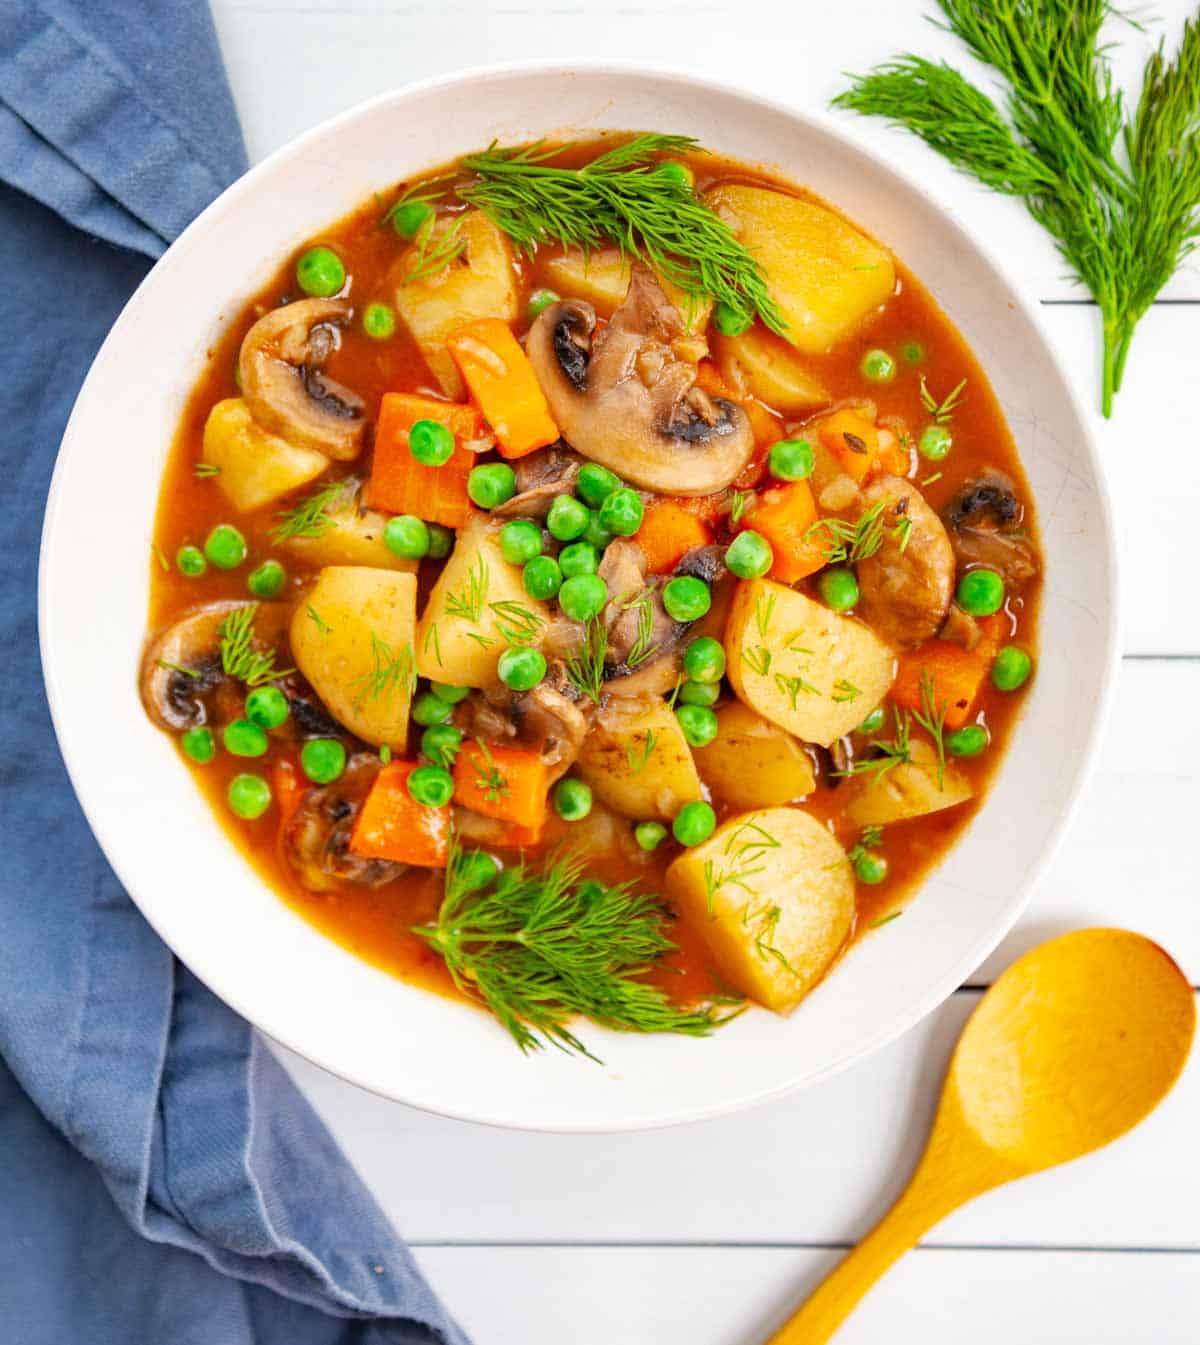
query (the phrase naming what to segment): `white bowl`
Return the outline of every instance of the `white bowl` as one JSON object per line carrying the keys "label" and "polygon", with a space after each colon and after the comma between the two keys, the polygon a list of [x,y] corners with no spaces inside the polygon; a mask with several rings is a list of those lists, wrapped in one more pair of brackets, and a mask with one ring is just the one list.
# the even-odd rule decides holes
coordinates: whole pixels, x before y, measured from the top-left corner
{"label": "white bowl", "polygon": [[[566,1131],[649,1127],[721,1113],[784,1093],[845,1067],[902,1033],[949,995],[1002,938],[1024,906],[1068,817],[1093,753],[1116,662],[1115,545],[1105,485],[1083,415],[1039,327],[1036,312],[993,258],[928,196],[829,126],[755,97],[688,78],[622,68],[541,66],[473,72],[383,96],[325,124],[269,157],[221,196],[168,251],[126,307],[93,364],[66,431],[48,501],[40,574],[41,643],[50,706],[68,769],[91,825],[125,887],[160,935],[213,990],[272,1037],[358,1085],[425,1109],[500,1125]],[[491,142],[634,128],[689,133],[714,151],[770,167],[826,197],[895,250],[934,293],[979,357],[1002,402],[1036,495],[1046,560],[1041,662],[1019,726],[983,810],[899,920],[865,937],[789,1019],[753,1010],[709,1040],[582,1031],[603,1067],[550,1050],[524,1058],[489,1016],[395,980],[351,956],[307,924],[266,887],[224,836],[167,738],[148,723],[138,700],[135,677],[149,599],[148,543],[163,467],[181,408],[216,332],[289,250],[381,188]]]}

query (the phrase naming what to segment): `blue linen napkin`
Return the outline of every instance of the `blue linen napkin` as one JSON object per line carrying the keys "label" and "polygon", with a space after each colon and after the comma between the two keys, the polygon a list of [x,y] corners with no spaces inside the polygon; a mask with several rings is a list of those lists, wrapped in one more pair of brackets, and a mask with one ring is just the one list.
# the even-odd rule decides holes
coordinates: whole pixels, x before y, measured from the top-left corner
{"label": "blue linen napkin", "polygon": [[466,1342],[323,1127],[254,1032],[171,956],[121,889],[86,826],[63,769],[45,705],[38,658],[35,601],[38,539],[51,469],[66,418],[95,350],[153,258],[245,165],[244,150],[204,0],[0,0],[0,477],[7,493],[0,535],[0,837],[0,1334],[6,1345],[398,1345]]}

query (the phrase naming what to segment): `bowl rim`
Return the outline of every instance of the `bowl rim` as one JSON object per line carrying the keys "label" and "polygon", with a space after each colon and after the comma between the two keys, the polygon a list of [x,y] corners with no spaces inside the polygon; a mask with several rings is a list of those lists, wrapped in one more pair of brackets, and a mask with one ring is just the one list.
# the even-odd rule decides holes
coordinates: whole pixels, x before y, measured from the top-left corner
{"label": "bowl rim", "polygon": [[[967,976],[995,950],[1025,911],[1055,855],[1092,775],[1111,712],[1121,654],[1122,584],[1114,497],[1096,437],[1094,415],[1066,370],[1043,320],[1039,303],[990,243],[950,214],[918,178],[889,161],[882,152],[825,111],[803,110],[724,81],[636,61],[540,59],[472,65],[386,90],[325,119],[277,147],[226,188],[173,241],[132,293],[94,356],[60,440],[45,506],[38,565],[38,635],[44,686],[58,745],[74,792],[104,856],[141,915],[176,956],[224,1002],[268,1038],[330,1074],[385,1099],[451,1119],[538,1133],[604,1134],[650,1130],[711,1119],[761,1105],[818,1084],[854,1066],[911,1030],[958,990]],[[322,139],[335,139],[343,128],[386,107],[449,88],[466,88],[481,81],[520,80],[543,75],[633,78],[682,86],[697,93],[738,100],[844,145],[921,197],[1006,288],[1017,310],[1038,335],[1064,385],[1094,479],[1100,547],[1109,564],[1110,584],[1095,702],[1070,786],[1060,797],[1059,810],[1042,848],[1002,913],[955,962],[929,981],[927,990],[884,1027],[819,1070],[722,1101],[677,1107],[651,1118],[528,1124],[489,1114],[486,1100],[471,1108],[390,1093],[352,1069],[312,1054],[284,1023],[271,1022],[257,1005],[253,1011],[223,986],[220,965],[193,966],[165,939],[153,914],[135,896],[119,856],[111,854],[96,823],[92,801],[96,792],[63,732],[59,690],[54,675],[55,656],[47,636],[52,539],[56,531],[66,470],[62,448],[70,439],[93,368],[110,345],[120,340],[166,256],[184,256],[213,222],[239,206],[275,168]]]}

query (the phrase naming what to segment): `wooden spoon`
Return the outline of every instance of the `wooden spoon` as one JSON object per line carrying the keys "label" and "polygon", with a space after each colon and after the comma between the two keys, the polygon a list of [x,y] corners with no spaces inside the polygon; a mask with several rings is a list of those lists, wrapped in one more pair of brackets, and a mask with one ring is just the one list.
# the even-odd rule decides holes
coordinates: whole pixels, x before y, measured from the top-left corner
{"label": "wooden spoon", "polygon": [[828,1340],[875,1281],[943,1217],[972,1198],[1003,1183],[1090,1153],[1126,1133],[1156,1107],[1182,1073],[1197,1023],[1194,995],[1180,969],[1160,947],[1140,935],[1117,929],[1087,929],[1053,939],[1021,957],[998,978],[969,1019],[953,1055],[928,1146],[907,1187],[889,1213],[770,1340],[767,1345],[820,1345]]}

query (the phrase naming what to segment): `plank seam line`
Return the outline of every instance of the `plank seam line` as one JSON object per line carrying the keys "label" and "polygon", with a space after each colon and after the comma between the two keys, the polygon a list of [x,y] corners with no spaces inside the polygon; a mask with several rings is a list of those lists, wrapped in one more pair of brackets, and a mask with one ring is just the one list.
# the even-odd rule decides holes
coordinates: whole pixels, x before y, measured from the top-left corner
{"label": "plank seam line", "polygon": [[1172,652],[1166,653],[1142,652],[1135,652],[1122,654],[1122,662],[1155,662],[1200,663],[1200,654]]}
{"label": "plank seam line", "polygon": [[[1037,301],[1043,306],[1076,307],[1099,308],[1094,298],[1042,298]],[[1156,299],[1151,307],[1190,306],[1200,305],[1200,298],[1172,297]]]}
{"label": "plank seam line", "polygon": [[[612,1250],[771,1250],[788,1251],[811,1250],[847,1251],[857,1244],[845,1241],[782,1242],[774,1241],[563,1240],[440,1239],[425,1240],[408,1239],[408,1246],[413,1249]],[[914,1250],[921,1252],[991,1252],[1117,1255],[1143,1255],[1200,1256],[1200,1246],[1181,1244],[1148,1245],[1144,1246],[1023,1243],[966,1243],[922,1242]]]}

